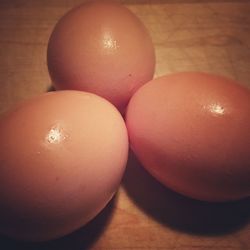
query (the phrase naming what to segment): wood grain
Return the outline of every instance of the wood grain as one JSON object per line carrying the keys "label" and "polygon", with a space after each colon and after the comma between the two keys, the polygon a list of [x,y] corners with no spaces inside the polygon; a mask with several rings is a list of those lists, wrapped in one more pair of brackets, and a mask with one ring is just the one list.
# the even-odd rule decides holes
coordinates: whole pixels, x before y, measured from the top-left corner
{"label": "wood grain", "polygon": [[[48,249],[59,250],[102,249],[171,249],[180,250],[215,249],[245,250],[250,249],[250,227],[249,223],[250,207],[250,199],[234,203],[222,204],[212,204],[195,201],[181,196],[163,187],[147,174],[131,153],[125,176],[116,196],[100,215],[85,227],[69,236],[52,242],[36,244],[15,242],[1,237],[0,242],[0,249]],[[182,71],[204,71],[224,75],[237,80],[250,87],[250,1],[187,1],[182,0],[176,1],[171,0],[153,1],[124,1],[123,2],[142,19],[152,35],[157,57],[156,77],[168,73]],[[0,8],[0,113],[11,107],[14,103],[46,91],[50,86],[50,79],[47,71],[46,60],[46,51],[48,38],[57,20],[70,8],[82,2],[78,0],[25,0],[1,0]]]}

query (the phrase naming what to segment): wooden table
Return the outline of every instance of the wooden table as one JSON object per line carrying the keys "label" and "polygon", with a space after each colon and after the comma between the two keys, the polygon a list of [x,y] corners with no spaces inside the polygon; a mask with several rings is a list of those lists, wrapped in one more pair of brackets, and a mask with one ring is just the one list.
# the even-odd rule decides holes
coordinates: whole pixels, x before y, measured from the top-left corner
{"label": "wooden table", "polygon": [[[117,195],[97,217],[85,227],[67,237],[52,242],[36,244],[16,242],[0,237],[0,249],[45,249],[56,250],[111,249],[115,250],[124,249],[171,249],[179,250],[216,249],[245,250],[250,249],[250,226],[249,222],[250,208],[249,199],[235,203],[225,204],[212,204],[195,201],[181,196],[163,187],[150,176],[143,169],[131,154],[125,175]],[[211,0],[201,1],[190,0],[134,1],[122,1],[144,21],[152,36],[156,51],[157,58],[156,77],[171,72],[194,70],[210,72],[228,76],[250,86],[250,1]],[[68,9],[82,1],[79,0],[0,0],[0,114],[17,102],[46,91],[50,86],[50,79],[48,75],[46,63],[46,49],[49,36],[56,22]]]}

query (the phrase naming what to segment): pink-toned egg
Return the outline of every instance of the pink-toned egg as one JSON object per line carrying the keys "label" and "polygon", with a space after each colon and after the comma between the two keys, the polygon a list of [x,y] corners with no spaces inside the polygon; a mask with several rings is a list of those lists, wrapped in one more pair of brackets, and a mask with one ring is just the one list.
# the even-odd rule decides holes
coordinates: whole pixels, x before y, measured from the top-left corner
{"label": "pink-toned egg", "polygon": [[155,57],[153,45],[148,32],[140,20],[128,9],[119,3],[112,1],[88,1],[65,14],[59,21],[55,27],[50,38],[48,46],[48,69],[54,85],[56,89],[70,89],[81,90],[95,93],[107,99],[115,105],[119,110],[123,112],[132,94],[142,85],[152,79],[154,73],[155,63]]}
{"label": "pink-toned egg", "polygon": [[93,94],[77,91],[59,91],[44,94],[19,104],[0,119],[0,213],[0,232],[10,237],[27,240],[41,241],[60,237],[73,231],[84,225],[101,211],[115,193],[119,185],[126,165],[128,149],[127,131],[123,120],[120,114],[114,106],[104,99]]}
{"label": "pink-toned egg", "polygon": [[234,81],[218,76],[202,73],[179,73],[159,78],[148,83],[139,89],[131,99],[126,116],[126,122],[132,149],[146,169],[157,179],[168,187],[183,194],[197,199],[209,201],[225,201],[241,199],[250,195],[250,91]]}

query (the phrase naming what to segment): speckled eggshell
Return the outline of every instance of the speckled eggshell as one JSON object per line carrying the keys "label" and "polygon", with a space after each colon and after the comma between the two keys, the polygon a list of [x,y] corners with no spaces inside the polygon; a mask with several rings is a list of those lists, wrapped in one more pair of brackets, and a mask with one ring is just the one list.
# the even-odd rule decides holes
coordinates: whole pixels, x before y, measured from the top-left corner
{"label": "speckled eggshell", "polygon": [[0,225],[0,232],[10,237],[24,240],[41,241],[57,238],[67,234],[84,225],[101,211],[115,193],[119,185],[126,165],[128,149],[127,131],[123,120],[120,114],[114,106],[104,99],[93,94],[77,91],[58,91],[44,94],[26,101],[18,105],[13,109],[1,117],[0,122]]}
{"label": "speckled eggshell", "polygon": [[168,187],[180,193],[196,199],[208,201],[227,201],[241,199],[250,195],[250,90],[229,79],[204,73],[186,72],[161,77],[148,83],[139,89],[132,98],[128,106],[126,120],[131,146],[133,150],[143,165],[155,178]]}

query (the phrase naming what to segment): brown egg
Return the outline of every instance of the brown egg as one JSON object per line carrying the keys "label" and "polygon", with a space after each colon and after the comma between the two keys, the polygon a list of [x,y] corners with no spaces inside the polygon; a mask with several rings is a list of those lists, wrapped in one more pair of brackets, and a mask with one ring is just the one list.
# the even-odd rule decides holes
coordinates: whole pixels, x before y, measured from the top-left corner
{"label": "brown egg", "polygon": [[73,231],[84,225],[101,211],[117,190],[124,171],[127,159],[128,147],[127,133],[124,121],[116,108],[104,99],[93,94],[77,91],[59,91],[45,94],[22,103],[6,114],[0,120],[0,136],[1,140],[0,151],[0,232],[10,237],[27,240],[42,241],[60,237]]}
{"label": "brown egg", "polygon": [[124,110],[132,94],[142,85],[152,79],[154,73],[155,61],[155,57],[154,50],[151,39],[146,29],[140,20],[130,11],[125,7],[118,3],[107,1],[90,1],[73,9],[60,19],[55,28],[50,38],[48,46],[48,68],[54,85],[56,89],[70,89],[81,90],[95,93],[107,99],[115,105],[120,111]]}
{"label": "brown egg", "polygon": [[225,201],[241,199],[250,195],[250,91],[232,80],[221,77],[203,73],[180,73],[159,78],[148,83],[138,90],[132,98],[128,106],[126,120],[131,146],[133,150],[146,169],[161,182],[172,189],[183,194],[197,199],[209,201]]}

